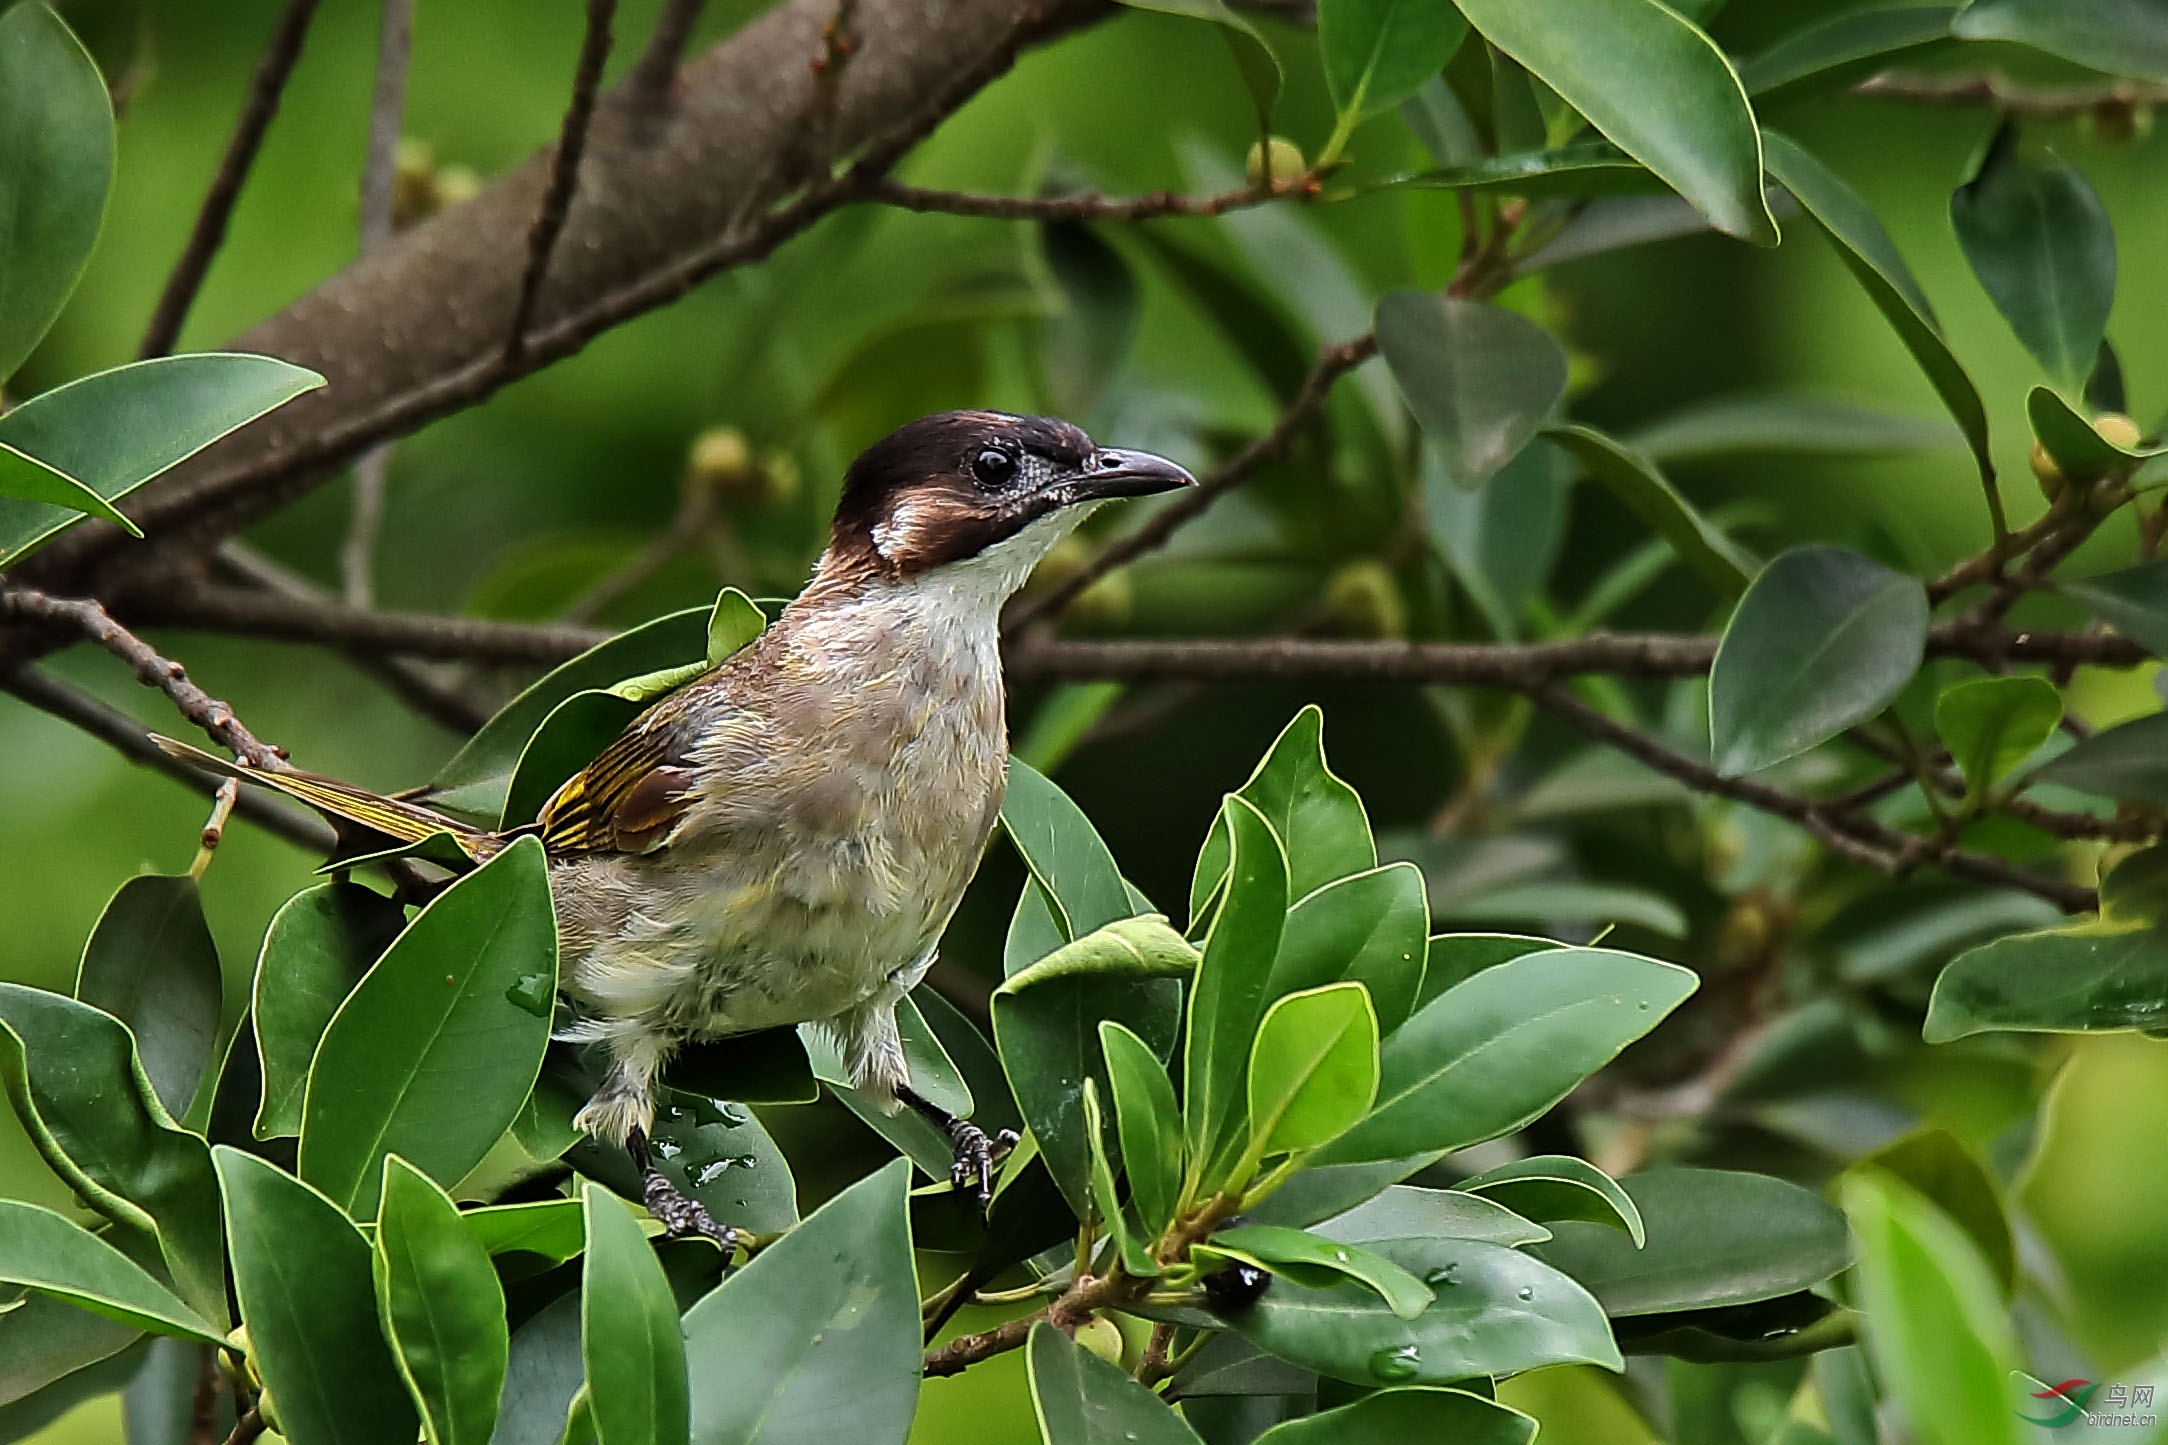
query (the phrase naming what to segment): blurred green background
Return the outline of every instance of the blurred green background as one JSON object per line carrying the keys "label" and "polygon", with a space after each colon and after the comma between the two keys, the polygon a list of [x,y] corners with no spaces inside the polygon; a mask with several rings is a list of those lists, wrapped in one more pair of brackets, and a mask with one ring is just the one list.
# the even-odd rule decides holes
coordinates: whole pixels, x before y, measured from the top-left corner
{"label": "blurred green background", "polygon": [[[842,464],[887,427],[943,406],[1050,407],[1047,356],[1063,344],[1034,230],[1023,225],[858,209],[831,217],[762,266],[727,276],[398,446],[376,575],[389,606],[546,618],[632,555],[677,509],[686,446],[702,428],[731,425],[796,468],[799,490],[742,523],[731,571],[696,553],[603,615],[617,623],[711,598],[719,579],[767,596],[793,591],[813,558]],[[1874,1063],[1872,1091],[1989,1147],[2065,1064],[2019,1187],[2030,1268],[2065,1291],[2072,1338],[2041,1342],[2043,1376],[2113,1378],[2155,1354],[2168,1319],[2168,1046],[2134,1036],[1900,1055]],[[1925,381],[1824,243],[1798,224],[1775,252],[1697,236],[1576,263],[1507,295],[1561,333],[1579,362],[1575,415],[1624,434],[1689,402],[1742,389],[1800,388],[1929,419],[1941,416]],[[1128,12],[1025,57],[911,157],[905,174],[928,183],[1016,193],[1053,173],[1124,191],[1203,187],[1197,155],[1234,170],[1251,136],[1247,100],[1210,27]],[[74,301],[15,384],[26,393],[128,359],[212,172],[276,3],[62,3],[58,7],[127,92],[115,188],[101,244]],[[105,898],[132,873],[185,867],[205,810],[196,797],[10,698],[0,698],[0,977],[64,989]],[[328,0],[182,343],[214,348],[351,260],[377,20],[374,5]],[[1821,99],[1764,115],[1808,143],[1861,191],[1891,230],[1988,400],[2014,521],[2036,515],[2021,402],[2034,370],[1965,269],[1947,221],[1947,196],[1992,123],[1979,111]],[[1252,686],[1177,697],[1143,725],[1087,742],[1059,772],[1141,888],[1173,904],[1212,811],[1310,690]],[[443,164],[495,175],[554,136],[581,29],[574,0],[422,0],[405,129]],[[1450,196],[1403,192],[1235,221],[1160,221],[1153,232],[1240,269],[1261,250],[1281,263],[1267,278],[1314,342],[1356,335],[1385,289],[1443,282],[1459,245]],[[1844,463],[1754,460],[1681,470],[1681,488],[1703,505],[1744,497],[1768,509],[1751,542],[1836,541],[1929,572],[1985,541],[1976,482],[1952,435],[1948,451]],[[155,639],[306,766],[386,789],[420,781],[456,744],[331,652],[193,635]],[[1157,447],[1201,464],[1218,437],[1264,426],[1272,399],[1240,355],[1134,239],[1106,232],[1142,285],[1141,323],[1119,369],[1080,420],[1109,442]],[[1366,540],[1324,536],[1260,549],[1261,509],[1242,496],[1133,577],[1133,606],[1102,625],[1145,634],[1260,630],[1305,614]],[[2121,237],[2121,284],[2111,327],[2142,423],[2168,410],[2168,199],[2162,138],[2110,139],[2073,122],[2033,128],[2100,189]],[[1366,796],[1380,829],[1424,827],[1459,780],[1462,765],[1434,701],[1408,689],[1323,691],[1332,759]],[[1634,946],[1699,965],[1715,960],[1730,902],[1654,808],[1615,815],[1570,840],[1582,876],[1664,890],[1691,915],[1685,939],[1637,935]],[[310,877],[315,859],[237,825],[203,888],[236,1012],[271,910]],[[927,1386],[917,1439],[1033,1439],[1019,1356]],[[1508,1384],[1504,1397],[1543,1416],[1549,1442],[1630,1442],[1639,1430],[1604,1383],[1556,1371]],[[334,586],[349,491],[342,479],[257,529],[248,540],[292,568]],[[1640,537],[1614,502],[1580,488],[1551,593],[1564,601]],[[997,853],[952,932],[946,957],[993,977],[1019,870]],[[1277,129],[1313,150],[1332,123],[1310,43],[1288,31],[1293,68]],[[50,661],[54,672],[167,731],[174,721],[108,657],[81,650]],[[1739,52],[1835,3],[1739,0],[1712,28]],[[1707,627],[1706,595],[1674,574],[1617,621],[1624,626]],[[8,1195],[66,1202],[10,1117],[0,1119],[0,1178]],[[1408,132],[1389,115],[1363,128],[1351,150],[1358,179],[1421,164]],[[2103,722],[2151,707],[2147,674],[2081,677],[2079,697]],[[876,1149],[838,1110],[801,1125],[836,1160]],[[112,1439],[118,1407],[87,1405],[42,1439]],[[638,53],[657,0],[625,0],[613,77]],[[714,0],[700,32],[711,44],[761,6]],[[848,1162],[800,1170],[812,1196],[848,1177]],[[2128,555],[2127,513],[2092,545]],[[1022,688],[1011,715],[1020,732],[1043,694]],[[478,678],[500,697],[520,678]],[[1533,754],[1561,754],[1539,728]]]}

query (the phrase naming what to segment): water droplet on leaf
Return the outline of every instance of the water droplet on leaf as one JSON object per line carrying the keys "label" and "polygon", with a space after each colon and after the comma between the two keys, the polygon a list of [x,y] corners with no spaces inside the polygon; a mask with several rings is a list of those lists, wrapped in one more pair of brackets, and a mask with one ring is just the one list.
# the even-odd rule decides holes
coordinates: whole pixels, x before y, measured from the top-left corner
{"label": "water droplet on leaf", "polygon": [[1518,1290],[1518,1298],[1524,1301],[1532,1300],[1534,1292],[1533,1288],[1528,1286],[1524,1286]]}
{"label": "water droplet on leaf", "polygon": [[1378,1380],[1390,1383],[1401,1382],[1415,1377],[1419,1373],[1420,1359],[1418,1347],[1411,1343],[1376,1351],[1369,1359],[1369,1372]]}
{"label": "water droplet on leaf", "polygon": [[509,1002],[534,1016],[548,1018],[551,1012],[554,996],[554,981],[546,974],[535,973],[520,976],[516,982],[505,990],[505,996]]}

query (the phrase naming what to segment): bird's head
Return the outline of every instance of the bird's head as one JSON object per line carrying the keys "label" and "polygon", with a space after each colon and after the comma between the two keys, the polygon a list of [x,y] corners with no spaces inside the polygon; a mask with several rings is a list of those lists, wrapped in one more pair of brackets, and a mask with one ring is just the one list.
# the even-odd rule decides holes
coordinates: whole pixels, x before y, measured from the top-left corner
{"label": "bird's head", "polygon": [[1185,468],[1148,452],[1100,448],[1079,428],[1057,419],[965,410],[939,414],[908,423],[861,454],[847,473],[820,576],[830,586],[876,581],[898,582],[934,573],[970,575],[998,599],[1016,589],[1051,548],[1099,503],[1195,484]]}

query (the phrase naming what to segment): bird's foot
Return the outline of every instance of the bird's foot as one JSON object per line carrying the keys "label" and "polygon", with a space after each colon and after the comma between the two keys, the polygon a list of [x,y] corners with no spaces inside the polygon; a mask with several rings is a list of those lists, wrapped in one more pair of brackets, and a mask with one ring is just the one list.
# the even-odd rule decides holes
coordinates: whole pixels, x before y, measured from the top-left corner
{"label": "bird's foot", "polygon": [[734,1255],[740,1240],[736,1228],[718,1223],[703,1204],[687,1195],[658,1171],[649,1168],[643,1178],[643,1199],[648,1212],[664,1225],[666,1237],[674,1239],[696,1237],[708,1238],[721,1249],[726,1262]]}
{"label": "bird's foot", "polygon": [[950,1176],[952,1188],[959,1192],[970,1192],[983,1212],[990,1206],[996,1165],[1006,1157],[1019,1141],[1019,1135],[1014,1130],[1004,1129],[991,1136],[973,1123],[951,1116],[943,1126],[951,1142],[954,1158]]}

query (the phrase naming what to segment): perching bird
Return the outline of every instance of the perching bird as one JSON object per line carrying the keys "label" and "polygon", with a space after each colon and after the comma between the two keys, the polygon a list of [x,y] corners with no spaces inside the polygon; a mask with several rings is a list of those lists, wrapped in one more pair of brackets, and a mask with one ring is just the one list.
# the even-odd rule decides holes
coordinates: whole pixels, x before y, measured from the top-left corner
{"label": "perching bird", "polygon": [[407,842],[448,830],[479,860],[522,833],[538,833],[546,849],[564,963],[560,979],[580,1018],[561,1038],[601,1044],[613,1067],[575,1122],[597,1138],[628,1145],[643,1173],[649,1209],[673,1232],[729,1236],[653,1168],[646,1149],[657,1075],[680,1043],[812,1022],[833,1036],[853,1086],[926,1113],[955,1144],[957,1187],[974,1181],[982,1203],[991,1184],[990,1140],[910,1089],[893,1010],[927,970],[995,822],[1005,788],[1006,732],[998,611],[1052,547],[1100,503],[1194,483],[1183,467],[1148,453],[1099,449],[1080,429],[1055,419],[956,411],[911,422],[871,447],[848,469],[828,543],[807,587],[760,637],[707,674],[656,702],[546,803],[536,824],[500,835],[312,774],[239,769],[179,743],[167,750],[290,794],[338,818]]}

